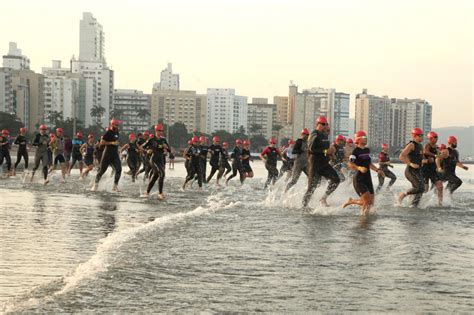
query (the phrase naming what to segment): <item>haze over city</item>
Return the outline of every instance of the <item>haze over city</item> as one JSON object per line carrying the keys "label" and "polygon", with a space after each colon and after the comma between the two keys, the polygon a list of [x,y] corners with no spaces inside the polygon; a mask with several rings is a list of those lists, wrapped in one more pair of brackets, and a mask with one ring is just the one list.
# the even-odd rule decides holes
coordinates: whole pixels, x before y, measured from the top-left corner
{"label": "haze over city", "polygon": [[401,98],[424,98],[433,105],[433,127],[468,126],[473,124],[473,84],[472,80],[473,8],[471,1],[274,1],[198,1],[161,2],[151,1],[84,1],[78,2],[50,1],[5,2],[0,26],[4,31],[0,33],[0,54],[7,54],[9,41],[16,42],[31,61],[31,69],[40,72],[42,67],[50,66],[52,59],[61,60],[67,66],[73,54],[77,57],[79,49],[78,25],[83,11],[92,12],[104,27],[107,64],[115,71],[115,88],[135,88],[149,93],[167,62],[172,62],[175,72],[180,74],[181,88],[205,93],[208,87],[233,87],[240,96],[273,98],[274,95],[287,95],[289,81],[306,88],[315,86],[330,87],[351,94],[351,116],[354,117],[354,96],[365,88],[372,94]]}

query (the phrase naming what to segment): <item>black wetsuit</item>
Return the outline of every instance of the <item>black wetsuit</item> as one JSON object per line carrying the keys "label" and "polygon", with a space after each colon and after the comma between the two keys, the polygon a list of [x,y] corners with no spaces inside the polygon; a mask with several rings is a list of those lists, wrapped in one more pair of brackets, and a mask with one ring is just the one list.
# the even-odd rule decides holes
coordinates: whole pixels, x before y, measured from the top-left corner
{"label": "black wetsuit", "polygon": [[370,152],[369,148],[362,148],[356,147],[353,151],[350,157],[350,161],[356,165],[361,167],[365,167],[368,172],[364,173],[357,171],[353,179],[353,185],[355,190],[359,196],[361,196],[368,191],[370,194],[374,194],[374,190],[372,181],[371,177],[370,168],[371,161]]}
{"label": "black wetsuit", "polygon": [[189,182],[189,181],[194,179],[196,177],[199,187],[202,187],[202,181],[203,177],[201,171],[202,173],[203,168],[202,167],[202,159],[201,155],[200,146],[192,146],[187,150],[186,155],[189,159],[189,165],[188,163],[189,172],[187,177],[186,178],[185,183]]}
{"label": "black wetsuit", "polygon": [[459,155],[457,150],[450,147],[448,147],[449,156],[446,159],[442,160],[441,164],[444,171],[442,175],[442,180],[448,182],[446,188],[451,194],[462,185],[462,181],[456,174],[456,166],[459,161]]}
{"label": "black wetsuit", "polygon": [[253,170],[250,165],[251,158],[251,154],[249,150],[244,148],[242,150],[242,167],[244,172],[247,173],[252,172],[253,174]]}
{"label": "black wetsuit", "polygon": [[162,194],[163,192],[166,164],[165,151],[169,151],[169,146],[167,140],[161,137],[159,138],[155,137],[150,139],[143,145],[144,149],[152,151],[150,161],[152,173],[147,189],[147,193],[151,193],[150,192],[157,180],[158,180],[158,188],[159,194]]}
{"label": "black wetsuit", "polygon": [[10,149],[10,145],[8,137],[0,136],[0,165],[2,165],[5,159],[6,162],[8,171],[10,171],[12,166],[11,162]]}
{"label": "black wetsuit", "polygon": [[229,181],[239,173],[240,179],[240,181],[242,184],[245,180],[245,173],[243,169],[241,158],[242,154],[242,148],[235,146],[232,153],[231,152],[232,164],[232,173],[227,179],[227,181]]}
{"label": "black wetsuit", "polygon": [[303,140],[302,138],[298,138],[295,142],[292,153],[296,156],[292,170],[292,178],[288,183],[286,187],[286,191],[296,184],[302,172],[304,172],[307,176],[307,161],[308,157],[307,150],[307,140]]}
{"label": "black wetsuit", "polygon": [[42,135],[37,133],[32,144],[32,145],[37,147],[34,160],[33,175],[38,168],[41,161],[42,164],[44,178],[46,181],[48,174],[48,167],[50,163],[49,156],[49,146],[50,140],[47,134]]}
{"label": "black wetsuit", "polygon": [[66,160],[64,154],[65,146],[65,142],[64,138],[60,137],[57,137],[55,141],[54,156],[54,160],[53,164],[56,166],[58,163],[61,164],[66,162]]}
{"label": "black wetsuit", "polygon": [[23,157],[24,160],[24,165],[25,169],[27,169],[29,160],[27,148],[27,141],[26,137],[22,135],[18,135],[14,142],[14,144],[18,145],[17,158],[14,168],[16,169],[20,162]]}
{"label": "black wetsuit", "polygon": [[277,148],[268,146],[262,151],[261,155],[267,157],[265,161],[265,166],[268,172],[267,179],[265,183],[265,189],[271,182],[272,186],[276,181],[278,179],[279,173],[277,167],[277,161],[280,154],[279,150]]}
{"label": "black wetsuit", "polygon": [[[95,183],[98,183],[103,175],[106,171],[109,166],[112,166],[115,172],[114,180],[114,184],[118,185],[121,175],[122,169],[120,157],[118,150],[118,145],[110,144],[106,145],[101,159],[100,166],[95,179]],[[102,140],[109,142],[113,142],[118,141],[119,137],[119,132],[114,130],[110,129],[103,135]]]}
{"label": "black wetsuit", "polygon": [[341,182],[345,181],[345,177],[342,171],[342,169],[346,167],[344,162],[345,152],[345,147],[344,145],[334,144],[334,151],[335,149],[334,156],[334,169],[337,173]]}
{"label": "black wetsuit", "polygon": [[435,156],[424,154],[424,158],[428,160],[428,162],[424,164],[423,165],[421,170],[425,185],[429,185],[429,181],[431,180],[432,184],[435,184],[438,180],[439,182],[440,178],[437,172],[436,167],[435,159],[438,152],[436,147],[437,146],[433,147],[429,144],[427,144],[429,149],[429,152],[433,154]]}
{"label": "black wetsuit", "polygon": [[219,162],[219,171],[217,176],[217,180],[218,179],[222,178],[222,176],[226,176],[230,173],[232,169],[229,163],[229,154],[227,150],[228,149],[223,148],[222,149]]}
{"label": "black wetsuit", "polygon": [[416,169],[408,165],[407,166],[405,171],[405,175],[412,185],[412,188],[405,193],[408,195],[415,195],[415,196],[412,202],[413,206],[417,207],[419,203],[424,192],[424,180],[421,171],[422,161],[423,157],[422,152],[423,148],[421,144],[414,141],[409,142],[414,144],[414,150],[408,154],[408,158],[411,163],[418,164],[420,167]]}
{"label": "black wetsuit", "polygon": [[95,144],[86,144],[84,157],[84,161],[87,167],[93,165],[94,161]]}
{"label": "black wetsuit", "polygon": [[325,177],[329,182],[325,195],[327,196],[336,190],[340,182],[338,174],[329,164],[329,158],[327,155],[327,151],[330,145],[328,135],[318,130],[313,130],[308,140],[308,187],[303,200],[303,207],[307,206],[316,188],[320,183],[322,177]]}
{"label": "black wetsuit", "polygon": [[72,160],[70,168],[71,169],[73,168],[76,162],[78,162],[82,163],[82,155],[80,151],[80,148],[84,142],[82,139],[74,138],[72,141],[72,150],[71,154]]}
{"label": "black wetsuit", "polygon": [[132,174],[132,182],[135,182],[136,177],[138,173],[140,165],[140,159],[138,150],[138,146],[137,142],[129,142],[129,147],[127,151],[127,164]]}
{"label": "black wetsuit", "polygon": [[[389,169],[388,165],[384,164],[383,165],[379,165],[380,170],[384,173],[386,177],[391,179],[387,187],[391,187],[395,182],[397,178],[395,174],[389,170]],[[380,152],[379,155],[379,162],[389,162],[390,158],[388,154],[384,152]],[[380,191],[384,183],[385,178],[379,174],[378,177],[379,184],[376,190],[376,192]]]}
{"label": "black wetsuit", "polygon": [[98,162],[98,166],[100,167],[101,162],[103,154],[105,147],[100,145],[100,141],[99,139],[95,145],[94,144],[95,154],[94,152],[96,158]]}
{"label": "black wetsuit", "polygon": [[207,165],[207,157],[209,149],[209,147],[205,145],[200,145],[200,150],[201,162],[200,160],[201,170],[202,182],[205,183],[207,183],[206,173]]}
{"label": "black wetsuit", "polygon": [[210,159],[211,171],[206,181],[209,182],[217,171],[219,170],[219,163],[220,157],[222,153],[222,149],[221,145],[217,144],[212,144],[209,148],[211,155]]}

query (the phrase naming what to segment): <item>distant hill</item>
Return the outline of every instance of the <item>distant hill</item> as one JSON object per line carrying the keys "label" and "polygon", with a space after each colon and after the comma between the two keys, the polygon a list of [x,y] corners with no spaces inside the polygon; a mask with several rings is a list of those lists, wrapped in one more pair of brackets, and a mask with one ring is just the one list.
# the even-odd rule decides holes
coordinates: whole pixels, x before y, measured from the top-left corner
{"label": "distant hill", "polygon": [[456,137],[458,141],[458,145],[459,151],[461,158],[465,158],[469,156],[474,158],[474,126],[467,127],[456,127],[434,128],[433,130],[438,133],[439,138],[438,143],[442,143],[447,144],[447,138],[452,135]]}

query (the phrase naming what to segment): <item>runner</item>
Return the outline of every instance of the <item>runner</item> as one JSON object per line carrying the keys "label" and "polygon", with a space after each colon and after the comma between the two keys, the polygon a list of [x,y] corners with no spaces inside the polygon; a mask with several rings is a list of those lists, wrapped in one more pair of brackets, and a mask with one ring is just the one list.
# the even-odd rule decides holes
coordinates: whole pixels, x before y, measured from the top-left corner
{"label": "runner", "polygon": [[232,164],[232,173],[226,180],[226,185],[228,185],[228,182],[233,178],[239,173],[240,181],[242,185],[245,180],[245,172],[243,171],[242,160],[242,142],[240,139],[236,139],[235,142],[235,146],[232,153],[231,152]]}
{"label": "runner", "polygon": [[44,185],[47,185],[49,182],[48,177],[49,157],[48,152],[50,140],[46,132],[47,127],[43,124],[39,126],[39,133],[35,137],[32,145],[37,147],[35,154],[34,163],[32,174],[30,181],[32,182],[34,178],[35,173],[38,168],[40,163],[42,163],[44,180]]}
{"label": "runner", "polygon": [[5,159],[7,166],[7,176],[11,176],[12,175],[11,170],[12,162],[11,164],[10,147],[9,136],[9,132],[7,129],[3,129],[0,136],[0,167],[3,163]]}
{"label": "runner", "polygon": [[292,187],[296,184],[302,172],[304,172],[307,176],[307,163],[308,157],[307,150],[308,146],[307,143],[309,135],[309,130],[305,127],[301,132],[301,137],[296,140],[292,153],[296,156],[294,164],[292,171],[292,176],[286,187],[285,192],[286,192]]}
{"label": "runner", "polygon": [[261,152],[260,157],[265,163],[266,168],[268,173],[266,182],[264,188],[267,188],[269,184],[274,185],[277,179],[279,174],[277,168],[277,163],[278,157],[282,158],[282,154],[281,154],[280,150],[275,147],[277,141],[273,137],[269,139],[269,145]]}
{"label": "runner", "polygon": [[244,140],[243,142],[242,157],[242,167],[243,171],[245,174],[245,178],[253,178],[254,176],[253,170],[250,165],[250,162],[253,161],[250,150],[249,148],[250,144],[249,140]]}
{"label": "runner", "polygon": [[378,175],[378,178],[379,184],[376,190],[377,194],[380,191],[383,186],[385,178],[385,177],[390,178],[390,181],[387,187],[387,191],[389,191],[391,187],[395,182],[397,178],[395,174],[389,170],[389,167],[393,168],[393,166],[390,162],[390,158],[387,152],[388,152],[388,146],[387,144],[383,144],[381,145],[382,149],[379,155],[379,166],[380,170],[384,173],[384,176]]}
{"label": "runner", "polygon": [[69,168],[69,172],[68,173],[70,174],[76,163],[77,161],[79,166],[80,175],[82,175],[83,166],[82,155],[80,151],[81,146],[84,144],[82,132],[77,132],[75,137],[72,141],[72,150],[71,155],[72,159],[71,164]]}
{"label": "runner", "polygon": [[93,134],[89,134],[87,140],[87,142],[82,145],[80,149],[81,153],[82,154],[84,158],[84,162],[86,166],[86,169],[82,174],[80,178],[83,179],[88,176],[89,172],[93,170],[94,164],[94,154],[96,151],[96,146],[94,143],[94,138]]}
{"label": "runner", "polygon": [[437,172],[436,168],[436,158],[438,155],[437,144],[438,136],[435,132],[431,131],[427,134],[428,141],[423,148],[423,155],[426,162],[422,167],[421,171],[424,179],[425,188],[424,190],[425,194],[429,189],[429,185],[430,181],[437,189],[438,205],[442,207],[443,199],[443,184]]}
{"label": "runner", "polygon": [[20,133],[17,137],[14,142],[14,144],[18,145],[17,158],[13,171],[13,175],[16,175],[16,170],[22,158],[24,159],[24,166],[25,172],[28,168],[28,164],[29,160],[28,153],[27,144],[28,146],[28,141],[25,135],[26,133],[26,128],[22,127],[21,129],[20,127]]}
{"label": "runner", "polygon": [[66,160],[64,155],[65,149],[65,142],[62,128],[56,128],[56,136],[51,140],[50,145],[51,148],[54,148],[53,152],[54,160],[52,165],[49,170],[49,174],[56,170],[57,164],[61,165],[60,166],[61,172],[61,183],[66,183],[66,177],[67,169]]}
{"label": "runner", "polygon": [[457,150],[457,140],[455,136],[449,136],[448,139],[448,148],[442,150],[437,162],[438,166],[438,171],[441,175],[443,180],[448,182],[446,188],[451,195],[462,185],[462,181],[456,174],[456,167],[459,167],[465,170],[469,168],[459,161],[459,154]]}
{"label": "runner", "polygon": [[219,137],[214,135],[213,140],[213,144],[209,147],[209,151],[211,155],[210,158],[211,171],[206,181],[209,182],[212,178],[217,171],[218,173],[219,167],[219,165],[220,157],[222,153],[222,148],[220,144],[219,143]]}
{"label": "runner", "polygon": [[217,186],[220,186],[219,181],[223,176],[225,178],[230,173],[232,169],[229,163],[230,155],[229,157],[228,148],[228,144],[227,142],[223,142],[222,147],[222,149],[219,162],[219,171],[218,173],[216,182]]}
{"label": "runner", "polygon": [[166,166],[165,152],[169,151],[169,145],[167,141],[163,136],[164,129],[162,124],[156,124],[154,130],[155,128],[155,136],[147,141],[143,146],[144,149],[151,151],[151,155],[150,162],[152,166],[152,175],[149,181],[148,185],[147,190],[144,195],[149,196],[150,192],[157,180],[158,180],[158,189],[159,193],[158,197],[161,201],[165,199],[165,195],[163,191],[164,182]]}
{"label": "runner", "polygon": [[189,160],[189,172],[183,184],[182,189],[185,190],[187,184],[191,181],[196,177],[199,185],[199,190],[202,190],[202,179],[203,177],[201,173],[203,169],[201,164],[202,160],[198,136],[193,136],[191,140],[193,145],[187,150],[186,155]]}
{"label": "runner", "polygon": [[379,176],[384,176],[383,172],[379,169],[371,162],[370,151],[366,146],[368,141],[366,133],[363,131],[359,131],[355,133],[355,138],[356,147],[351,154],[348,166],[352,169],[357,172],[354,178],[353,183],[355,191],[361,197],[358,199],[354,199],[350,198],[343,206],[343,208],[355,204],[360,206],[360,215],[367,215],[374,202],[374,190],[370,171],[371,169],[377,172]]}

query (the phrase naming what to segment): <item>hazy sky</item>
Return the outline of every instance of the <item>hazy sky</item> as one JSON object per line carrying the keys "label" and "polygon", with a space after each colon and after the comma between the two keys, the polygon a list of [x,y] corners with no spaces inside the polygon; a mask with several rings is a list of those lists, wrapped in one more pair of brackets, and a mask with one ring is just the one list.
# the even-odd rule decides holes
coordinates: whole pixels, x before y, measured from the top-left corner
{"label": "hazy sky", "polygon": [[474,125],[473,100],[473,46],[474,26],[473,1],[398,0],[348,1],[327,0],[323,1],[261,1],[255,0],[221,1],[99,1],[32,0],[3,2],[0,23],[0,54],[7,54],[9,40],[17,43],[22,52],[30,58],[32,69],[40,73],[42,67],[51,66],[51,59],[60,59],[66,67],[72,55],[79,55],[79,21],[85,11],[92,13],[104,27],[106,42],[105,52],[108,64],[115,72],[115,88],[140,89],[150,94],[153,83],[159,80],[159,72],[171,61],[175,72],[180,73],[181,89],[191,89],[205,94],[207,87],[235,88],[237,94],[251,97],[266,97],[270,99],[275,95],[288,95],[288,84],[291,79],[302,89],[317,86],[336,89],[351,94],[351,113],[353,117],[355,94],[367,87],[370,94],[427,99],[433,106],[433,127]]}

